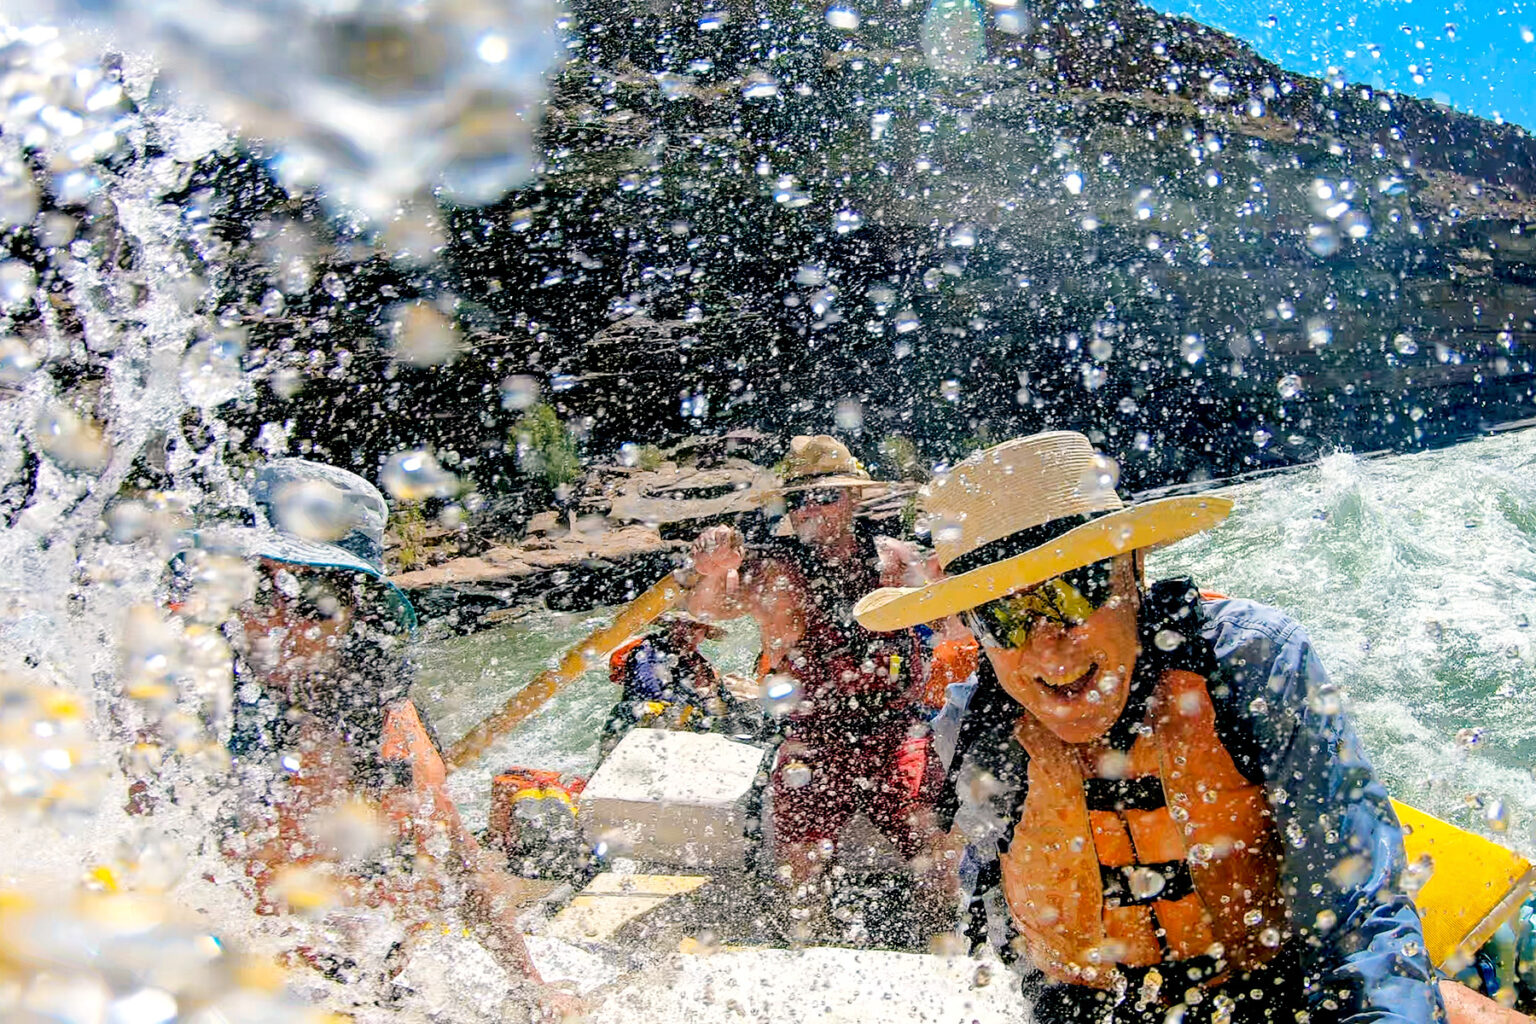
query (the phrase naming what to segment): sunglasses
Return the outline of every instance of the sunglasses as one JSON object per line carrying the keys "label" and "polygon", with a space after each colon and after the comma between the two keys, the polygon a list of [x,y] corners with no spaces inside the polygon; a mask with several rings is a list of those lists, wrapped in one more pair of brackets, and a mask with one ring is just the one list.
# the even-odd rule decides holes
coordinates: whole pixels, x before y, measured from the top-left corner
{"label": "sunglasses", "polygon": [[1113,560],[1104,560],[1070,571],[1027,590],[990,601],[963,613],[967,624],[981,644],[997,648],[1021,648],[1029,645],[1033,633],[1040,624],[1048,622],[1068,627],[1079,625],[1108,602],[1113,593]]}
{"label": "sunglasses", "polygon": [[837,503],[846,492],[842,489],[832,488],[824,488],[793,492],[784,496],[786,511],[790,512],[809,507],[829,506]]}

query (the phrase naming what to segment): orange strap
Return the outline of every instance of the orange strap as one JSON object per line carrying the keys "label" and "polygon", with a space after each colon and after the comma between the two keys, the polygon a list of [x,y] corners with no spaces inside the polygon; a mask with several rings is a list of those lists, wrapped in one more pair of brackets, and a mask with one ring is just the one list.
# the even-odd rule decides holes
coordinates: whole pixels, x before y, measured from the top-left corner
{"label": "orange strap", "polygon": [[932,651],[928,676],[923,688],[922,701],[928,707],[937,709],[943,707],[946,701],[946,687],[952,683],[962,682],[978,669],[979,647],[973,636],[966,635],[958,638],[945,639],[937,644]]}
{"label": "orange strap", "polygon": [[625,667],[629,654],[645,642],[645,637],[635,637],[622,644],[610,655],[609,664],[610,681],[617,685],[623,685],[625,681]]}

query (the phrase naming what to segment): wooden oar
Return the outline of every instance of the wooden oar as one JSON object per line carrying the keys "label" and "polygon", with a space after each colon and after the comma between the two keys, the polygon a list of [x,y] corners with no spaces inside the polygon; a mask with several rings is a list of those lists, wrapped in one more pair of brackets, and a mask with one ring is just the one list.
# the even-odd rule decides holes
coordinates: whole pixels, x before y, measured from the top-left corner
{"label": "wooden oar", "polygon": [[593,665],[599,663],[628,638],[636,635],[657,618],[676,605],[686,590],[689,581],[679,571],[669,574],[620,610],[611,624],[598,630],[568,650],[555,668],[543,672],[510,698],[492,715],[478,724],[448,748],[444,759],[451,771],[479,757],[497,738],[533,714],[557,693]]}

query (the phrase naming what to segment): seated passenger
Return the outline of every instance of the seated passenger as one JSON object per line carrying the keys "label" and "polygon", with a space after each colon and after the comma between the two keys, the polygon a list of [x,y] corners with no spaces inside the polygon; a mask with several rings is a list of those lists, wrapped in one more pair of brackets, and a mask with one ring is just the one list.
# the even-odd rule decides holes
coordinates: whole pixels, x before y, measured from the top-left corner
{"label": "seated passenger", "polygon": [[388,508],[380,492],[356,474],[300,459],[280,459],[262,466],[251,489],[256,526],[198,531],[177,563],[195,570],[202,553],[240,556],[253,570],[227,633],[236,653],[234,726],[228,743],[242,800],[223,842],[227,853],[245,861],[262,913],[345,905],[384,907],[413,935],[456,909],[512,977],[539,980],[515,922],[521,888],[470,835],[446,789],[446,768],[433,737],[408,694],[411,677],[404,644],[415,624],[415,612],[404,595],[385,578],[381,547]]}
{"label": "seated passenger", "polygon": [[722,726],[730,709],[728,697],[712,664],[697,648],[705,640],[722,640],[726,630],[685,613],[673,613],[661,619],[650,631],[618,648],[610,658],[610,680],[622,687],[621,699],[614,707],[603,731],[602,753],[605,757],[631,729],[638,725],[707,733]]}

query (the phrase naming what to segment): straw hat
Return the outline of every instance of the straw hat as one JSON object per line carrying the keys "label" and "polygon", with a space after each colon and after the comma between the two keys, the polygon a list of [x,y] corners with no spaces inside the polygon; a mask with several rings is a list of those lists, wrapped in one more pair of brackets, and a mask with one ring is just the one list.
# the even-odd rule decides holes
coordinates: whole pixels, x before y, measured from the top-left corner
{"label": "straw hat", "polygon": [[843,443],[828,435],[800,435],[791,439],[789,452],[780,466],[781,486],[774,490],[778,494],[821,488],[869,488],[879,486]]}
{"label": "straw hat", "polygon": [[1128,552],[1181,539],[1217,525],[1231,511],[1230,499],[1204,495],[1165,498],[1127,507],[1114,490],[1113,462],[1097,454],[1083,434],[1061,431],[1014,439],[970,456],[941,480],[923,489],[920,499],[946,578],[920,587],[880,589],[863,597],[853,609],[857,620],[869,630],[888,631],[942,618],[1040,583],[1079,567]]}

